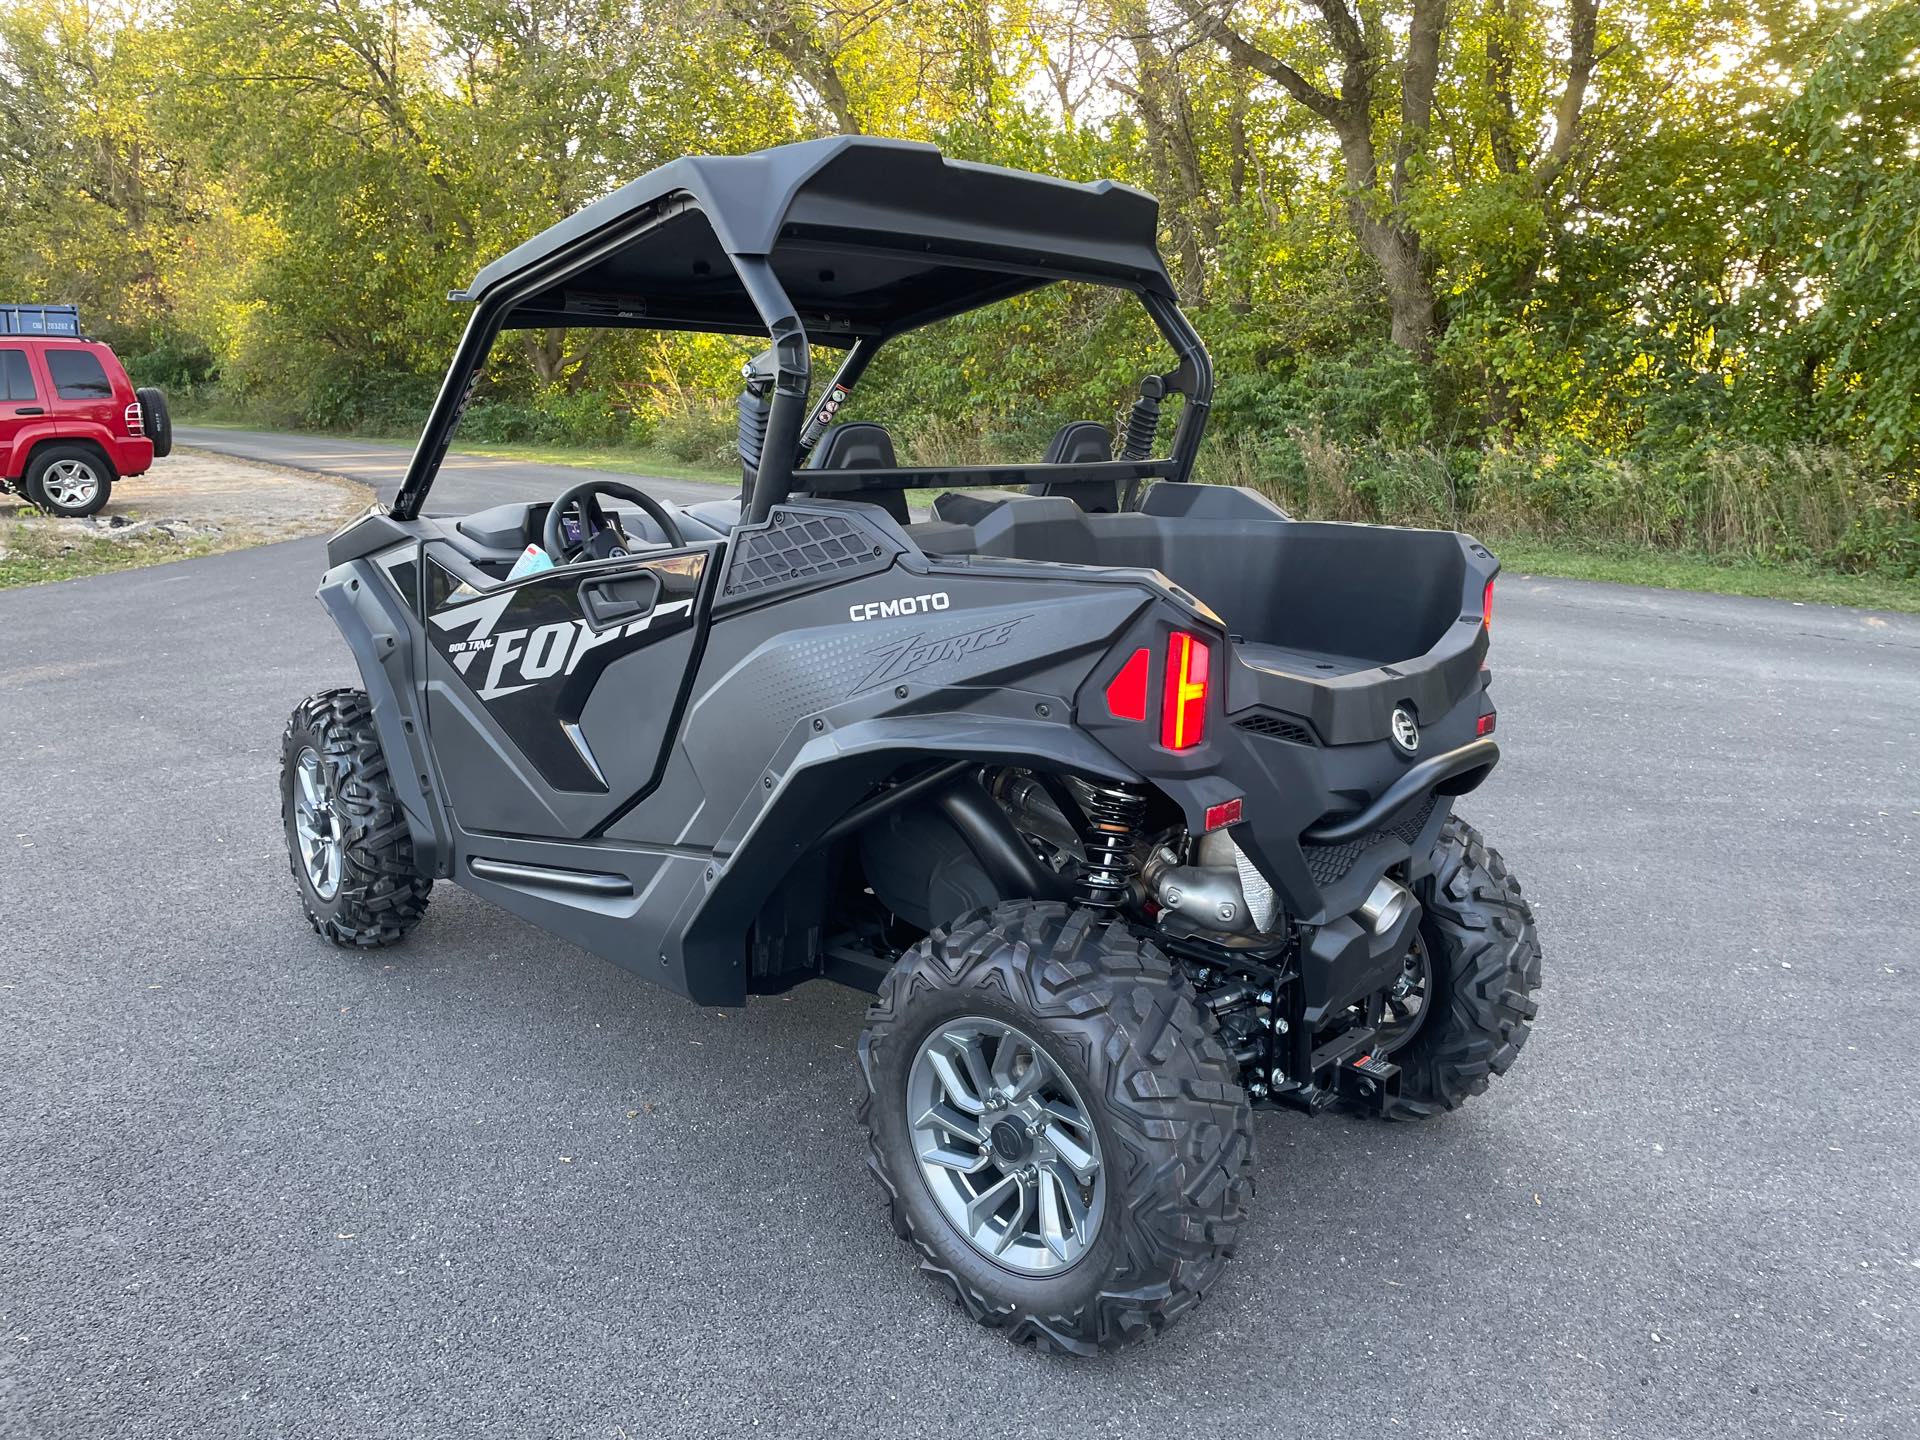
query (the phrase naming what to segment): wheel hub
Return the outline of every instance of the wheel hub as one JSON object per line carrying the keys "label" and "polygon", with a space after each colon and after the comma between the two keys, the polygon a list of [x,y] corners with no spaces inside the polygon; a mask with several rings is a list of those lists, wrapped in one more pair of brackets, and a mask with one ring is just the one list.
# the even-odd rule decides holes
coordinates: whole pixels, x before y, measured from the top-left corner
{"label": "wheel hub", "polygon": [[998,1264],[1022,1273],[1044,1275],[1077,1263],[1092,1244],[1104,1212],[1105,1191],[1098,1134],[1076,1088],[1052,1057],[1026,1034],[1000,1021],[979,1017],[946,1022],[926,1039],[908,1070],[907,1117],[922,1176],[937,1206],[969,1245]]}
{"label": "wheel hub", "polygon": [[295,766],[293,803],[295,829],[300,859],[309,885],[321,900],[331,900],[338,892],[342,876],[342,862],[345,846],[344,821],[338,810],[333,778],[312,746],[302,749]]}
{"label": "wheel hub", "polygon": [[60,460],[49,466],[41,482],[46,494],[57,503],[69,507],[78,507],[90,502],[98,491],[98,479],[91,467],[78,460]]}

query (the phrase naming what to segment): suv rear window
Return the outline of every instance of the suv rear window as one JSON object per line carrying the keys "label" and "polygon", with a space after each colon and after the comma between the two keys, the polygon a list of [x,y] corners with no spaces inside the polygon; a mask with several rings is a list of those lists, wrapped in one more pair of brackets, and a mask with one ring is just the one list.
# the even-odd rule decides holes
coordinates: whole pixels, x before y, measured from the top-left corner
{"label": "suv rear window", "polygon": [[25,352],[19,349],[0,350],[0,402],[32,402],[38,398],[34,381]]}
{"label": "suv rear window", "polygon": [[111,384],[99,359],[89,351],[65,349],[48,349],[43,354],[58,396],[63,399],[110,399],[113,393]]}

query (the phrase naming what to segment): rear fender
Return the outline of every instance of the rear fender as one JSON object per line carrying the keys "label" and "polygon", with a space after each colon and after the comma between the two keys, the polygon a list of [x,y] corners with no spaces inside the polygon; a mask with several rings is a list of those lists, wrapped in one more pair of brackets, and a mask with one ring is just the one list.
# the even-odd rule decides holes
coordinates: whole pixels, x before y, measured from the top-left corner
{"label": "rear fender", "polygon": [[1118,781],[1138,781],[1133,772],[1069,724],[1005,717],[971,717],[957,728],[952,717],[885,717],[812,736],[785,762],[778,761],[768,774],[779,776],[774,792],[756,805],[752,796],[731,819],[708,866],[705,884],[689,897],[672,927],[688,993],[705,1004],[736,1004],[745,995],[745,978],[739,963],[753,919],[797,862],[820,844],[827,831],[888,776],[921,762],[930,766],[957,759],[993,764],[1036,766]]}
{"label": "rear fender", "polygon": [[4,478],[11,483],[22,480],[33,451],[43,445],[57,441],[59,437],[55,421],[49,418],[21,428],[17,433],[8,456]]}
{"label": "rear fender", "polygon": [[410,542],[374,557],[360,558],[327,570],[317,594],[356,660],[363,686],[371,701],[375,729],[387,761],[391,783],[406,820],[420,870],[436,876],[447,876],[451,850],[446,816],[429,783],[430,769],[424,743],[425,727],[418,712],[420,654],[418,627],[395,578],[417,572],[417,543]]}

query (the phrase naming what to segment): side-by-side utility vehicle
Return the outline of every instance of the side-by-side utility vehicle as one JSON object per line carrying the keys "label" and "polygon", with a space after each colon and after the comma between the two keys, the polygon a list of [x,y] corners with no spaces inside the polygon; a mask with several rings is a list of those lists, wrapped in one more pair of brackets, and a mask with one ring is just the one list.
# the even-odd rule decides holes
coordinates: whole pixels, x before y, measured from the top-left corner
{"label": "side-by-side utility vehicle", "polygon": [[[732,1005],[824,975],[875,994],[859,1049],[871,1158],[897,1229],[983,1323],[1070,1352],[1115,1347],[1164,1327],[1215,1283],[1248,1214],[1254,1104],[1417,1118],[1457,1106],[1509,1067],[1527,1038],[1541,962],[1529,907],[1503,861],[1452,809],[1498,761],[1487,661],[1495,557],[1459,533],[1295,521],[1255,492],[1190,482],[1213,391],[1212,367],[1156,252],[1157,204],[1141,192],[949,161],[926,145],[843,137],[737,157],[680,159],[591,205],[484,268],[460,298],[475,308],[396,500],[333,536],[320,596],[358,660],[362,685],[309,698],[285,730],[282,795],[293,872],[309,919],[335,945],[398,942],[444,879],[703,1005]],[[424,503],[478,374],[503,328],[644,327],[767,337],[739,395],[740,495],[671,506],[639,486],[587,480],[550,499],[430,517]],[[1089,419],[1060,428],[1039,463],[912,469],[881,424],[841,419],[882,347],[919,327],[1065,280],[1129,291],[1171,349],[1114,430]],[[843,352],[832,378],[816,385],[814,348]],[[909,494],[940,491],[923,517]]]}

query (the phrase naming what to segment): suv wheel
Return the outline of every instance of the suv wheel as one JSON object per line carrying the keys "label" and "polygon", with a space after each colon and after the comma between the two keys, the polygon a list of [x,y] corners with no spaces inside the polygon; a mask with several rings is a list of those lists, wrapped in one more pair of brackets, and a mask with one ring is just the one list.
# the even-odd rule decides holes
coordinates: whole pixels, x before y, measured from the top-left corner
{"label": "suv wheel", "polygon": [[27,496],[31,503],[47,513],[67,518],[78,518],[96,514],[106,503],[111,493],[112,473],[98,453],[84,446],[55,444],[36,450],[26,468],[25,481]]}
{"label": "suv wheel", "polygon": [[306,915],[316,931],[337,947],[376,947],[396,943],[423,917],[433,880],[416,867],[411,837],[390,781],[387,763],[373,726],[371,702],[362,691],[342,689],[314,695],[294,710],[283,736],[281,789],[283,818],[290,863]]}
{"label": "suv wheel", "polygon": [[974,1319],[1017,1338],[1075,1353],[1115,1349],[1156,1332],[1192,1306],[1220,1274],[1246,1214],[1252,1139],[1250,1106],[1212,1024],[1162,953],[1125,928],[1087,910],[1025,901],[974,914],[948,930],[936,930],[897,963],[880,989],[860,1045],[872,1167],[889,1196],[894,1227],[920,1252],[922,1268],[945,1279]]}

